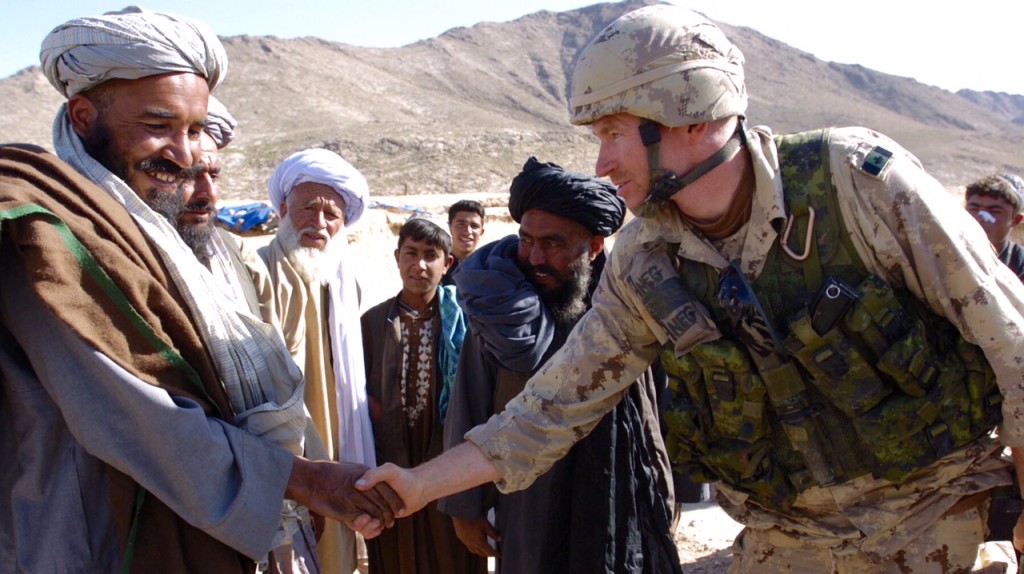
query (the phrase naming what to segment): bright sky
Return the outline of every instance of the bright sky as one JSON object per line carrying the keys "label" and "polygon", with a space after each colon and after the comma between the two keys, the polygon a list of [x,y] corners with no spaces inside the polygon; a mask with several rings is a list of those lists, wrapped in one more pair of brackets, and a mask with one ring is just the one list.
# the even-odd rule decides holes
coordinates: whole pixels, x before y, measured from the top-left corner
{"label": "bright sky", "polygon": [[[827,61],[858,64],[878,71],[903,76],[954,91],[965,88],[1024,94],[1024,20],[1021,7],[1005,0],[974,0],[968,4],[923,3],[911,0],[848,3],[817,0],[673,0],[677,3],[703,12],[714,20],[748,27]],[[221,35],[273,35],[284,38],[313,36],[358,46],[393,47],[436,36],[453,27],[467,27],[481,21],[505,22],[539,10],[562,11],[593,4],[593,0],[518,0],[514,2],[470,0],[293,0],[289,2],[241,0],[151,0],[137,3],[152,10],[172,12],[203,20]],[[127,5],[131,0],[0,0],[0,78],[38,62],[38,48],[43,37],[55,26],[75,17],[98,14]]]}

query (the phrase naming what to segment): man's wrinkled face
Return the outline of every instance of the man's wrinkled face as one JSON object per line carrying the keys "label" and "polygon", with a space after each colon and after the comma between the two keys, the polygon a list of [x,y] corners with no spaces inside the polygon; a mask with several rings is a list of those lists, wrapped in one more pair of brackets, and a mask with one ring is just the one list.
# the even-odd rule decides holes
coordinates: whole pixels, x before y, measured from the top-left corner
{"label": "man's wrinkled face", "polygon": [[74,126],[88,153],[129,186],[154,209],[173,219],[179,209],[168,210],[180,201],[179,183],[182,170],[191,167],[200,152],[200,135],[206,122],[208,86],[204,77],[189,73],[176,73],[148,77],[136,80],[113,80],[100,86],[103,95],[90,100],[87,92],[72,97],[69,101],[69,112]]}
{"label": "man's wrinkled face", "polygon": [[1021,223],[1024,218],[1024,214],[1014,214],[1013,206],[1004,199],[993,196],[974,194],[966,201],[966,209],[981,225],[993,246],[998,249],[1002,248],[1012,228]]}
{"label": "man's wrinkled face", "polygon": [[184,206],[178,213],[175,222],[179,233],[185,242],[202,260],[209,251],[208,247],[214,230],[217,201],[219,197],[218,182],[221,170],[220,154],[213,139],[204,133],[201,138],[201,153],[197,162],[190,168],[183,171],[182,189]]}
{"label": "man's wrinkled face", "polygon": [[574,321],[585,312],[587,296],[591,273],[590,264],[603,247],[603,238],[593,235],[578,222],[538,209],[531,209],[524,213],[520,224],[517,263],[524,274],[541,296],[556,321],[567,323]]}
{"label": "man's wrinkled face", "polygon": [[442,248],[431,244],[424,240],[417,240],[408,236],[394,253],[403,285],[403,291],[408,294],[429,298],[435,291],[451,262],[451,258],[447,256]]}
{"label": "man's wrinkled face", "polygon": [[344,201],[332,187],[320,183],[304,182],[293,188],[280,208],[282,217],[288,217],[299,236],[299,246],[325,250],[330,242],[344,225]]}
{"label": "man's wrinkled face", "polygon": [[449,229],[453,243],[452,250],[454,256],[460,260],[464,259],[475,251],[484,232],[483,220],[479,214],[471,211],[458,211],[449,223]]}

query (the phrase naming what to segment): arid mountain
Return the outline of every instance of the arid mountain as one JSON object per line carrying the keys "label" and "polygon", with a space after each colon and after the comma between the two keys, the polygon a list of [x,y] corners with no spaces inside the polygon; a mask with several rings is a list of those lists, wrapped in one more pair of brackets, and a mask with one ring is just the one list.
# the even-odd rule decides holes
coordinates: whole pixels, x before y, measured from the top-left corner
{"label": "arid mountain", "polygon": [[[567,123],[566,89],[575,53],[598,31],[621,14],[654,0],[633,0],[628,2],[599,4],[561,13],[543,11],[509,22],[453,29],[433,39],[394,49],[363,48],[311,38],[284,40],[273,37],[238,36],[223,39],[231,60],[227,81],[215,92],[241,123],[238,139],[226,149],[223,194],[230,198],[263,198],[265,182],[274,166],[291,152],[307,147],[325,146],[342,154],[366,175],[374,195],[503,191],[530,155],[580,171],[592,171],[597,148],[588,130]],[[746,55],[750,123],[771,125],[778,133],[837,125],[864,125],[890,135],[911,150],[940,181],[951,188],[994,170],[1024,171],[1024,96],[963,91],[958,94],[857,66],[826,63],[748,28],[722,27]],[[34,66],[0,81],[0,141],[28,141],[49,147],[51,121],[62,99]]]}

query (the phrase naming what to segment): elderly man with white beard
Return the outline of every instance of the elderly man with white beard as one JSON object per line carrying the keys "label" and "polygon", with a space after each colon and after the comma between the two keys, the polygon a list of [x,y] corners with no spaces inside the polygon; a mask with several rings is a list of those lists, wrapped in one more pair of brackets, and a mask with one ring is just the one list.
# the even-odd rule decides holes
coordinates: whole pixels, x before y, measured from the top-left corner
{"label": "elderly man with white beard", "polygon": [[[355,224],[363,213],[369,193],[365,179],[353,166],[336,154],[326,149],[309,149],[292,154],[277,167],[268,184],[269,201],[282,220],[277,234],[270,244],[257,250],[259,257],[266,266],[273,291],[272,304],[284,335],[286,344],[306,378],[305,402],[330,459],[375,465],[374,447],[367,405],[358,296],[353,272],[343,266],[347,241],[342,230]],[[336,570],[325,567],[325,571],[353,572],[356,566],[356,542],[354,533],[343,525],[329,521],[327,531],[318,546],[325,565],[333,559],[340,561]]]}

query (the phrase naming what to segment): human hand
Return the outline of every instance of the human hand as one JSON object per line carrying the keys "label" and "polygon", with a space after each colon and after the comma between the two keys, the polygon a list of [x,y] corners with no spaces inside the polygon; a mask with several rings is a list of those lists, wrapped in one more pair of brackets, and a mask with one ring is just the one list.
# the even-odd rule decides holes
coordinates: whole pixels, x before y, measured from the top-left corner
{"label": "human hand", "polygon": [[500,558],[500,553],[489,543],[488,538],[496,543],[501,541],[501,536],[486,518],[467,519],[452,517],[453,524],[456,535],[469,551],[480,556]]}
{"label": "human hand", "polygon": [[403,508],[402,499],[386,484],[357,491],[354,486],[356,480],[369,468],[364,465],[354,463],[319,461],[312,461],[296,456],[285,496],[302,504],[315,513],[342,521],[350,528],[368,538],[372,538],[379,534],[383,527],[391,527],[398,511]]}
{"label": "human hand", "polygon": [[399,518],[409,516],[422,508],[433,499],[426,498],[420,485],[415,478],[412,470],[403,468],[391,463],[386,463],[376,468],[370,469],[355,483],[355,487],[360,490],[367,490],[377,488],[382,485],[389,486],[401,499],[405,507],[394,515]]}

